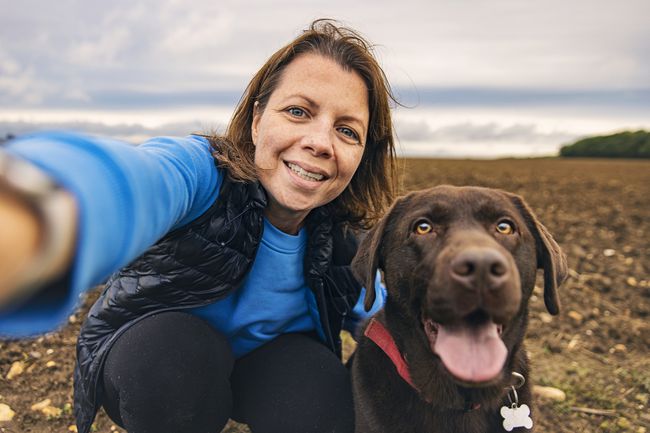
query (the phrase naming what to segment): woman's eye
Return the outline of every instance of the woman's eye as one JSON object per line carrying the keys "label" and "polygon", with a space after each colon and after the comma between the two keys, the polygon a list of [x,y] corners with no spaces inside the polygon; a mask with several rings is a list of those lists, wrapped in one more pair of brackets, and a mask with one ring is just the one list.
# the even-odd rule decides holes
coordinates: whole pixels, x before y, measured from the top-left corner
{"label": "woman's eye", "polygon": [[515,231],[514,224],[508,221],[501,221],[496,225],[496,229],[499,233],[507,235],[513,234]]}
{"label": "woman's eye", "polygon": [[286,110],[293,116],[296,117],[304,117],[306,114],[306,112],[302,109],[298,107],[291,107]]}
{"label": "woman's eye", "polygon": [[433,229],[433,227],[428,223],[423,221],[418,223],[415,228],[415,232],[420,235],[424,235],[430,233]]}
{"label": "woman's eye", "polygon": [[347,137],[356,141],[360,141],[358,135],[355,131],[350,128],[346,127],[339,127],[338,130],[340,132]]}

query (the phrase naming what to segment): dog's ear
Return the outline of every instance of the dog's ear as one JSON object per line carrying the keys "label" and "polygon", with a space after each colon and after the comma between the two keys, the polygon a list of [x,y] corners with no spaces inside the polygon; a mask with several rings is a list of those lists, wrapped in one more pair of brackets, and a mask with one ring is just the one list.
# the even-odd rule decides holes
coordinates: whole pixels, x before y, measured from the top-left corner
{"label": "dog's ear", "polygon": [[568,274],[568,267],[565,255],[557,243],[547,229],[540,223],[531,210],[521,197],[513,194],[509,194],[512,201],[518,209],[524,218],[529,229],[535,238],[536,243],[537,263],[538,269],[543,269],[544,273],[544,299],[547,310],[555,316],[559,313],[560,306],[558,294],[558,288],[565,280]]}
{"label": "dog's ear", "polygon": [[371,309],[376,297],[375,292],[375,281],[377,270],[383,267],[382,254],[382,242],[386,226],[399,200],[399,198],[391,207],[388,212],[384,215],[374,227],[368,231],[362,240],[355,256],[351,264],[353,273],[356,277],[365,287],[364,309],[368,311]]}

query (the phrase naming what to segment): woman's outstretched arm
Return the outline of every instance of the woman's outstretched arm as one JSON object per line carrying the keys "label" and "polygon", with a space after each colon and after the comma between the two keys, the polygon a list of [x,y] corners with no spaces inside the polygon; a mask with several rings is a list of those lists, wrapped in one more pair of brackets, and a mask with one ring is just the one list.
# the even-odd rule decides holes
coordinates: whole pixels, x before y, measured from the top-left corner
{"label": "woman's outstretched arm", "polygon": [[[114,140],[68,133],[57,132],[27,136],[11,142],[2,150],[14,158],[19,158],[37,167],[73,196],[76,210],[73,252],[63,267],[64,278],[53,280],[26,303],[17,308],[0,306],[0,336],[25,336],[49,331],[66,320],[73,310],[81,292],[102,281],[113,272],[130,262],[170,230],[185,224],[200,216],[215,200],[221,183],[207,141],[201,137],[171,138],[162,137],[150,140],[138,147]],[[36,218],[36,234],[28,212],[24,224],[28,233],[17,237],[26,239],[21,248],[33,253],[34,235],[38,239],[43,229]]]}

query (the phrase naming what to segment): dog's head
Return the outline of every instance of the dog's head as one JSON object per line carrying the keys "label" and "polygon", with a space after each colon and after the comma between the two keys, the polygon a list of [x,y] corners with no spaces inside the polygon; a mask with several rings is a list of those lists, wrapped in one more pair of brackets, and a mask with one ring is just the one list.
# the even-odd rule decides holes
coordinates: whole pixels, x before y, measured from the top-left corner
{"label": "dog's head", "polygon": [[528,300],[534,288],[537,269],[544,270],[544,298],[546,307],[551,314],[559,313],[558,287],[565,279],[567,272],[566,260],[558,245],[520,197],[506,192],[487,188],[441,186],[411,193],[397,200],[386,215],[365,237],[352,264],[356,276],[366,284],[365,308],[369,310],[374,300],[374,278],[378,269],[383,270],[388,293],[387,307],[418,326],[413,330],[430,349],[433,357],[461,384],[478,385],[491,383],[501,377],[510,351],[523,337]]}

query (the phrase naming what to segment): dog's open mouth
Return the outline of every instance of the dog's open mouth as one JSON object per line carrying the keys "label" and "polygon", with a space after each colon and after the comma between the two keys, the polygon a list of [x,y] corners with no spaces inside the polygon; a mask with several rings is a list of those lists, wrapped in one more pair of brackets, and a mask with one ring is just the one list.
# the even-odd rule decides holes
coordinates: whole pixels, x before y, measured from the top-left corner
{"label": "dog's open mouth", "polygon": [[422,321],[425,333],[429,341],[430,347],[433,353],[439,356],[447,370],[460,382],[479,385],[497,379],[502,371],[507,358],[508,351],[500,336],[504,327],[495,323],[484,314],[479,312],[466,317],[458,323],[443,325],[423,316]]}

